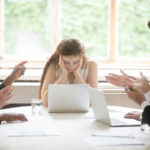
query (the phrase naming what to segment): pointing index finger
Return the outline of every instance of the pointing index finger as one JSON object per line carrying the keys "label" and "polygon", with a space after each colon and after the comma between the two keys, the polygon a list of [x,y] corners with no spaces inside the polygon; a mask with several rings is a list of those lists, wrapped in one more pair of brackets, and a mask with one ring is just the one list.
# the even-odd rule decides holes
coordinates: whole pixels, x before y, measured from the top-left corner
{"label": "pointing index finger", "polygon": [[27,63],[27,61],[23,61],[19,63],[18,66],[19,66],[23,65]]}

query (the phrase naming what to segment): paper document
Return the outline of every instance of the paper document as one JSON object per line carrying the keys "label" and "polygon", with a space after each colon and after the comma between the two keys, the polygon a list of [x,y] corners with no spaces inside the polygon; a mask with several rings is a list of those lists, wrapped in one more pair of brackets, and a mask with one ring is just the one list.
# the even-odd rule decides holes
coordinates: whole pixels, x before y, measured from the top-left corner
{"label": "paper document", "polygon": [[57,131],[49,130],[33,130],[29,129],[31,130],[10,130],[6,131],[9,138],[10,137],[14,137],[29,136],[59,136],[60,135]]}
{"label": "paper document", "polygon": [[133,133],[122,132],[118,132],[115,130],[110,130],[106,131],[97,131],[92,134],[92,136],[96,136],[105,137],[128,137],[133,138],[135,137],[131,134]]}
{"label": "paper document", "polygon": [[136,139],[132,138],[121,138],[117,137],[119,138],[115,137],[100,137],[102,138],[96,137],[92,137],[84,140],[86,141],[86,142],[92,145],[97,146],[129,146],[130,144],[130,146],[134,145],[132,146],[138,145],[143,146],[144,144],[144,143]]}

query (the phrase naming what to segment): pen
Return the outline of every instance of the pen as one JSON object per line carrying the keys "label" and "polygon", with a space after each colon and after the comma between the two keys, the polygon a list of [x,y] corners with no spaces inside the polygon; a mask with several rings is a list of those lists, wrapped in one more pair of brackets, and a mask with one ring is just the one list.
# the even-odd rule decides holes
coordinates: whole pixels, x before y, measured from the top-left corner
{"label": "pen", "polygon": [[133,88],[130,87],[126,85],[124,85],[124,88],[129,89],[127,90],[133,91]]}

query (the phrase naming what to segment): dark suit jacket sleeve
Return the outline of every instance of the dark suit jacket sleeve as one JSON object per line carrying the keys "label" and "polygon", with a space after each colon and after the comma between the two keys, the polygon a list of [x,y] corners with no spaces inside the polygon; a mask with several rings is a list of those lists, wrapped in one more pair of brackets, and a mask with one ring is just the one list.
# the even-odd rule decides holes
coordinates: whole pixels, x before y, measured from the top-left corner
{"label": "dark suit jacket sleeve", "polygon": [[0,90],[4,88],[5,87],[3,83],[1,83],[0,86]]}
{"label": "dark suit jacket sleeve", "polygon": [[[1,83],[0,86],[0,90],[4,88],[5,87],[3,83]],[[0,119],[0,123],[1,125],[1,121]]]}
{"label": "dark suit jacket sleeve", "polygon": [[146,106],[143,112],[142,117],[142,123],[146,123],[150,125],[150,106]]}

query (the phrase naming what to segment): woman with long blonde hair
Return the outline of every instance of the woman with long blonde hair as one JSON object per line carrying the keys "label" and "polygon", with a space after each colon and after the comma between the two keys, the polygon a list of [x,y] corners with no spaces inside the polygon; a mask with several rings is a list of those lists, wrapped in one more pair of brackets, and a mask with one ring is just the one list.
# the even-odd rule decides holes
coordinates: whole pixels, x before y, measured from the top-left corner
{"label": "woman with long blonde hair", "polygon": [[94,88],[98,88],[98,72],[97,65],[95,61],[91,61],[86,57],[85,50],[84,46],[81,44],[79,40],[69,38],[71,39],[65,39],[61,41],[57,47],[55,52],[54,53],[48,60],[44,68],[43,73],[41,77],[40,84],[39,92],[39,96],[42,100],[43,104],[48,107],[48,85],[51,84],[88,84],[92,87]]}

